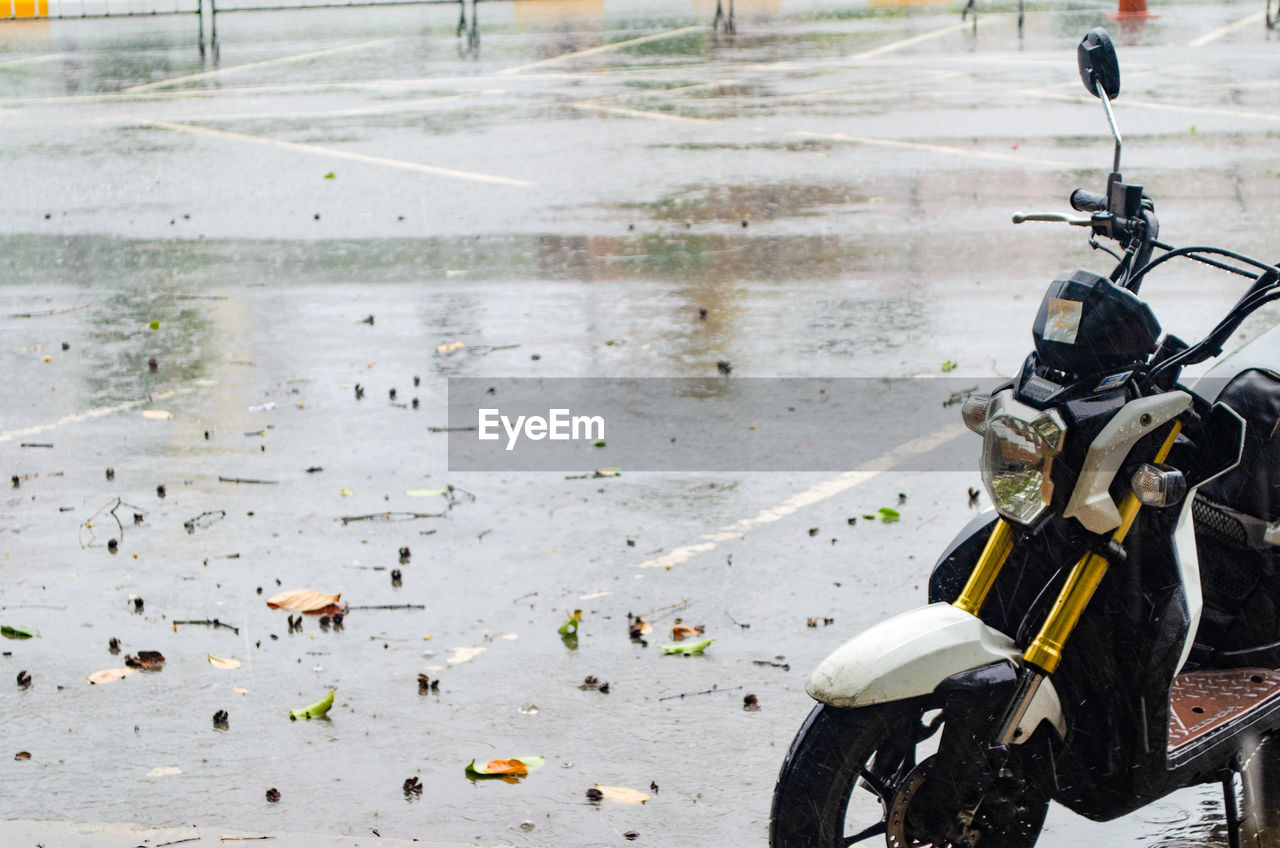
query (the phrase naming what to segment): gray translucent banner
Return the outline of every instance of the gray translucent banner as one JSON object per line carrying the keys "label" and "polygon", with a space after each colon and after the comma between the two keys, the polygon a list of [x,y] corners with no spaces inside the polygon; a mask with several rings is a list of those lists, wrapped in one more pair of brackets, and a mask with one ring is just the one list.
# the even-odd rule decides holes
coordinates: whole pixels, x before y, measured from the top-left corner
{"label": "gray translucent banner", "polygon": [[451,471],[696,472],[805,471],[836,472],[875,467],[915,470],[977,471],[980,440],[960,423],[960,404],[969,393],[987,393],[1004,382],[996,378],[981,380],[948,377],[931,379],[708,378],[704,379],[450,378],[448,382],[448,458]]}

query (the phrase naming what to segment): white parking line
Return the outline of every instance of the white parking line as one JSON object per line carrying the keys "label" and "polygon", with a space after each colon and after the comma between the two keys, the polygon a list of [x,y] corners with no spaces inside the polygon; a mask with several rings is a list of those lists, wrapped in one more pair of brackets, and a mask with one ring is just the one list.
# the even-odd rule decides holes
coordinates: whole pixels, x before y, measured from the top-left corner
{"label": "white parking line", "polygon": [[936,144],[879,138],[853,136],[843,133],[823,133],[807,131],[785,130],[768,127],[758,127],[756,131],[764,133],[773,133],[806,138],[813,138],[895,148],[973,158],[1029,164],[1049,165],[1055,167],[1080,167],[1080,163],[970,149]]}
{"label": "white parking line", "polygon": [[772,507],[761,510],[754,516],[740,520],[701,537],[702,541],[677,548],[668,553],[641,563],[640,568],[667,568],[684,562],[699,554],[713,549],[723,542],[739,539],[748,531],[762,525],[778,521],[803,509],[849,490],[896,466],[906,459],[929,452],[955,439],[968,431],[963,425],[954,424],[904,443],[850,471],[805,490]]}
{"label": "white parking line", "polygon": [[1219,39],[1238,28],[1256,23],[1264,18],[1266,10],[1259,10],[1219,29],[1211,32],[1188,43],[1188,47],[1197,48],[1203,46]]}
{"label": "white parking line", "polygon": [[950,33],[965,29],[970,25],[966,23],[960,23],[899,40],[857,54],[852,58],[859,59],[868,59]]}
{"label": "white parking line", "polygon": [[719,122],[713,119],[689,117],[668,113],[639,110],[613,106],[587,101],[583,101],[570,104],[573,108],[584,110],[597,111],[633,117],[655,120],[699,124],[714,124]]}
{"label": "white parking line", "polygon": [[64,416],[55,422],[0,432],[0,444],[17,438],[37,435],[67,424],[76,423],[124,411],[157,401],[191,393],[203,387],[217,385],[215,380],[197,380],[194,385],[155,393],[147,397],[111,406],[97,408]]}
{"label": "white parking line", "polygon": [[691,32],[705,30],[702,25],[694,25],[657,33],[577,51],[562,54],[532,63],[505,69],[499,72],[500,75],[510,75],[551,64],[626,47],[674,37]]}
{"label": "white parking line", "polygon": [[[1127,100],[1125,104],[1126,108],[1133,107],[1162,111],[1270,121],[1280,121],[1280,113],[1273,113],[1171,104],[1143,101]],[[1087,96],[1074,96],[1037,89],[1023,91],[1023,93],[1055,100],[1093,104],[1094,100]]]}
{"label": "white parking line", "polygon": [[486,183],[526,188],[536,185],[530,181],[441,167],[312,145],[267,138],[229,131],[155,120],[143,120],[142,124],[170,130],[230,140],[262,144],[317,155],[334,157],[434,175]]}
{"label": "white parking line", "polygon": [[121,93],[132,93],[143,92],[187,82],[246,70],[299,61],[329,55],[372,47],[387,43],[393,40],[389,38],[372,40],[309,52],[216,69],[124,88]]}
{"label": "white parking line", "polygon": [[71,55],[71,54],[64,52],[50,54],[0,61],[0,67],[8,67],[56,60]]}

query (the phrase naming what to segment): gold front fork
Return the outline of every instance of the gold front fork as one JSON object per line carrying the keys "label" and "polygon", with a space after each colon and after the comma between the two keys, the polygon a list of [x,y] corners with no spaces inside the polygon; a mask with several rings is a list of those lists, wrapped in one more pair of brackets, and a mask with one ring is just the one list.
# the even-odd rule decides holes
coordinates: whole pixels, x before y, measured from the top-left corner
{"label": "gold front fork", "polygon": [[[1025,661],[1047,674],[1054,674],[1062,658],[1062,649],[1107,571],[1109,564],[1105,557],[1095,553],[1088,553],[1075,565],[1039,633],[1024,654]],[[1140,508],[1140,503],[1131,491],[1123,498],[1119,508],[1121,523],[1113,533],[1112,540],[1118,544],[1122,542],[1132,526]],[[1172,428],[1154,459],[1157,464],[1165,461],[1181,428],[1181,422],[1175,421]]]}
{"label": "gold front fork", "polygon": [[959,597],[953,602],[954,606],[977,617],[988,594],[1013,548],[1014,534],[1012,527],[1004,518],[998,518],[991,534]]}

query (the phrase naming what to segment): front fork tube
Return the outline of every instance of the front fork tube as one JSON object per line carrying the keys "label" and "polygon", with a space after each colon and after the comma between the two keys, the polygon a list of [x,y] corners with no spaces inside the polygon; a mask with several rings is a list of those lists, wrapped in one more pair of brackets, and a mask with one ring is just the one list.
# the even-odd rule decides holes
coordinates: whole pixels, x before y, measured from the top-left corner
{"label": "front fork tube", "polygon": [[[1020,673],[1018,685],[995,739],[999,745],[1009,745],[1014,741],[1016,730],[1029,708],[1044,678],[1055,673],[1061,661],[1063,648],[1108,570],[1109,562],[1102,554],[1091,552],[1084,555],[1073,568],[1039,632],[1023,654],[1024,665]],[[1002,517],[998,522],[963,590],[954,605],[976,616],[1012,550],[1013,530]],[[1133,525],[1140,508],[1138,498],[1131,492],[1124,496],[1119,507],[1121,522],[1111,536],[1111,548],[1118,548]],[[1181,428],[1181,423],[1176,420],[1153,460],[1158,464],[1165,461]]]}

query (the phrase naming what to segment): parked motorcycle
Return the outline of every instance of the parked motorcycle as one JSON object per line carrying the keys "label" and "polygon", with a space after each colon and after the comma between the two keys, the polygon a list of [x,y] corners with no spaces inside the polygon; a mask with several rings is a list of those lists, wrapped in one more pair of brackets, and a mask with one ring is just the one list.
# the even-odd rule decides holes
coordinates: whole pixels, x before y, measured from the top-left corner
{"label": "parked motorcycle", "polygon": [[[929,604],[876,625],[836,650],[812,674],[806,690],[819,702],[796,736],[778,777],[769,831],[772,848],[822,848],[851,845],[1023,848],[1036,843],[1051,800],[1091,819],[1105,821],[1130,813],[1184,786],[1221,782],[1230,844],[1240,846],[1239,777],[1260,745],[1280,727],[1280,406],[1280,326],[1239,349],[1192,386],[1183,369],[1212,359],[1248,315],[1280,297],[1280,268],[1226,249],[1202,246],[1176,248],[1161,241],[1153,201],[1119,173],[1122,144],[1110,105],[1121,89],[1116,53],[1105,30],[1095,28],[1078,45],[1078,64],[1084,87],[1102,101],[1116,145],[1106,192],[1073,191],[1069,204],[1084,215],[1018,214],[1013,221],[1060,221],[1118,243],[1117,264],[1107,277],[1078,269],[1051,282],[1033,325],[1034,348],[1015,378],[990,395],[969,397],[961,417],[983,440],[981,472],[995,511],[975,519],[940,558],[929,581]],[[1208,336],[1193,345],[1166,333],[1138,292],[1149,275],[1174,259],[1191,259],[1252,280],[1246,292]]]}

